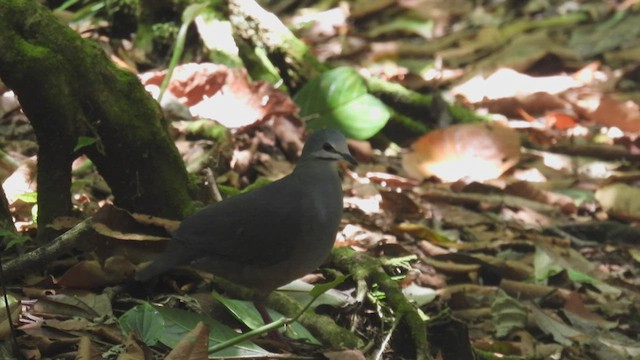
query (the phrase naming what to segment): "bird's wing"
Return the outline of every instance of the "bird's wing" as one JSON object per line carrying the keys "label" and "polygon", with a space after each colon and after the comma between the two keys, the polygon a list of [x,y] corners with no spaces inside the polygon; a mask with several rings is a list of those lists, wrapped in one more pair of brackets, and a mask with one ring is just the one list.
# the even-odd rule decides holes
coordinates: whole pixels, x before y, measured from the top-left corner
{"label": "bird's wing", "polygon": [[282,181],[278,181],[248,193],[236,196],[210,206],[185,219],[178,230],[174,234],[175,238],[189,248],[208,257],[241,263],[260,265],[274,264],[286,260],[291,252],[291,245],[303,232],[304,225],[300,223],[304,192],[300,187]]}

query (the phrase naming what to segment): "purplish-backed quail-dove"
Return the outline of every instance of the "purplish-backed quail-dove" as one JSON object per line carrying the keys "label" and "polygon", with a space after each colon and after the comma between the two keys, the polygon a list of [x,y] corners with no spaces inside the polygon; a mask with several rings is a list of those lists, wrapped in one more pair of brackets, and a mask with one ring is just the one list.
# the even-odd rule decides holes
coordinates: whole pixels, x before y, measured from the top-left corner
{"label": "purplish-backed quail-dove", "polygon": [[185,219],[174,233],[165,251],[150,264],[135,274],[135,280],[145,281],[176,266],[188,264],[256,290],[258,300],[265,297],[273,290],[316,269],[327,257],[334,243],[343,209],[343,197],[337,162],[343,160],[356,164],[348,149],[345,137],[337,130],[328,129],[314,132],[304,146],[301,157],[292,173],[284,178],[252,191],[232,197],[199,210]]}

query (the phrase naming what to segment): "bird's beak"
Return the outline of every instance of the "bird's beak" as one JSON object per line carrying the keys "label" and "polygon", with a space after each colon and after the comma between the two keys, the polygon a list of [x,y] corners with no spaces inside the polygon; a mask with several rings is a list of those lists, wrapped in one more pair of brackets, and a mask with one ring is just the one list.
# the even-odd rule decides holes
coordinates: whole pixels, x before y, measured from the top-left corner
{"label": "bird's beak", "polygon": [[358,164],[354,157],[347,153],[341,153],[341,155],[343,158],[345,160],[351,164],[351,165],[355,166]]}

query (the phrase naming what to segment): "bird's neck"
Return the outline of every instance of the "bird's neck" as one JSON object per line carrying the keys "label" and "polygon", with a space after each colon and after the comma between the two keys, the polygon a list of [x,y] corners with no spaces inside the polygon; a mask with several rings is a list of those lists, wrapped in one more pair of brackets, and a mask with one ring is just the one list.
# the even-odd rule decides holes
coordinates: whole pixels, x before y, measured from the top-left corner
{"label": "bird's neck", "polygon": [[296,166],[293,173],[299,176],[328,177],[326,176],[337,177],[338,175],[338,166],[336,161],[330,161],[318,159],[311,161],[300,161]]}

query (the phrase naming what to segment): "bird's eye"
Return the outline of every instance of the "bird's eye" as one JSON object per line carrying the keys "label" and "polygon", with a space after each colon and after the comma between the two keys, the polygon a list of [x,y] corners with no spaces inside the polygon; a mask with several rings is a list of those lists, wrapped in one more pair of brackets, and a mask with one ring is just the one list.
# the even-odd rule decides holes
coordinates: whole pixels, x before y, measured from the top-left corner
{"label": "bird's eye", "polygon": [[324,146],[323,144],[322,148],[324,151],[333,152],[335,151],[332,145],[328,143],[324,143]]}

